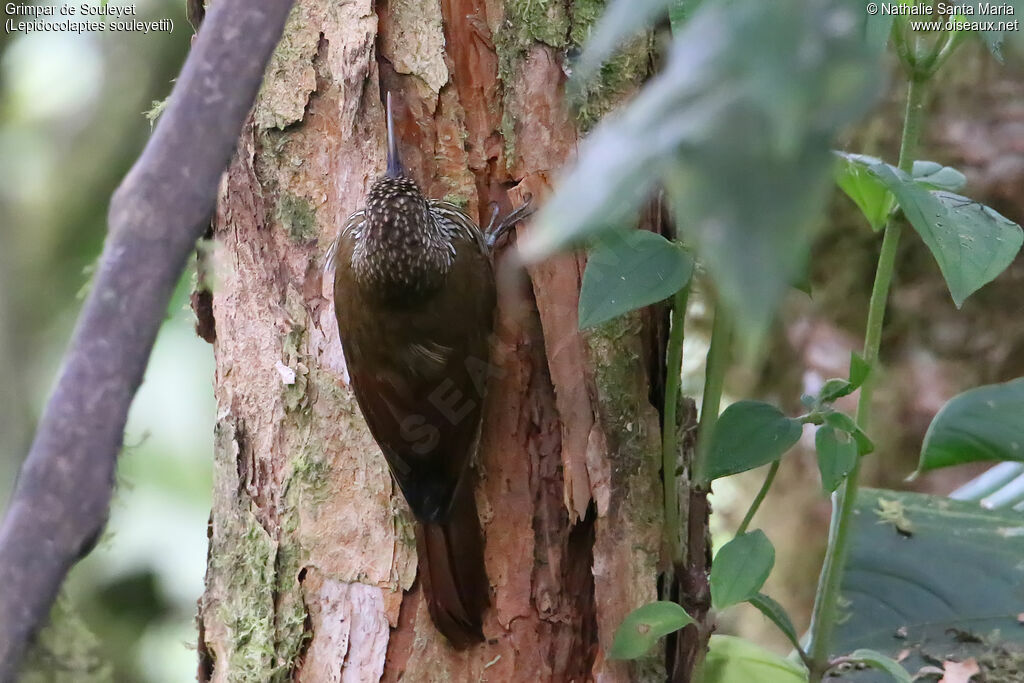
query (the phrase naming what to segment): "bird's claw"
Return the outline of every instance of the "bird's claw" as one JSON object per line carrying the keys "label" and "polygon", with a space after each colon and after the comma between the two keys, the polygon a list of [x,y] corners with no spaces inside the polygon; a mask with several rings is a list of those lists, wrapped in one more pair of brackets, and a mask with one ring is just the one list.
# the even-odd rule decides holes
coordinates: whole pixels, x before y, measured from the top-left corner
{"label": "bird's claw", "polygon": [[486,233],[486,240],[488,248],[493,249],[505,234],[518,223],[524,220],[533,214],[535,210],[532,205],[533,199],[532,194],[527,194],[524,203],[512,211],[495,226],[495,222],[498,214],[498,208],[496,204],[492,203],[493,209],[492,217]]}

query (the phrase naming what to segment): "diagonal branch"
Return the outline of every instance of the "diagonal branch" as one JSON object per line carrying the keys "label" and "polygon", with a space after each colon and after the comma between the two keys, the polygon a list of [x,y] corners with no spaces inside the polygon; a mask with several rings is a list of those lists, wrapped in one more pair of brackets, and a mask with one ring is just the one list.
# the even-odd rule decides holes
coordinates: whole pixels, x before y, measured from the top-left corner
{"label": "diagonal branch", "polygon": [[175,87],[168,106],[143,153],[112,197],[108,220],[109,232],[90,296],[84,306],[55,389],[45,409],[0,533],[0,682],[14,679],[27,645],[45,618],[69,568],[91,548],[106,523],[114,471],[129,407],[140,381],[170,296],[188,256],[206,226],[214,206],[219,179],[232,154],[244,120],[254,100],[268,60],[281,35],[292,0],[216,0],[211,7]]}

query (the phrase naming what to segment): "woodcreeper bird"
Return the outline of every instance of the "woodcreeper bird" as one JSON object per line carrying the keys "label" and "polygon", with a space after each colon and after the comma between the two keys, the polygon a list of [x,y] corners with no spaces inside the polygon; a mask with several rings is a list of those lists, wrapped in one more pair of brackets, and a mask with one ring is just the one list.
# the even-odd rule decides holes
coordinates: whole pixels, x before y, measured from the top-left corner
{"label": "woodcreeper bird", "polygon": [[501,234],[531,213],[528,202],[496,225],[496,210],[486,233],[455,204],[426,198],[400,162],[390,95],[387,99],[387,164],[385,173],[371,185],[365,207],[348,218],[328,256],[328,268],[334,267],[335,310],[351,385],[368,426],[415,518],[419,573],[432,621],[459,650],[482,640],[482,616],[490,601],[481,530],[474,498],[472,477],[467,475],[478,441],[487,379],[490,373],[489,343],[497,303],[491,251]]}

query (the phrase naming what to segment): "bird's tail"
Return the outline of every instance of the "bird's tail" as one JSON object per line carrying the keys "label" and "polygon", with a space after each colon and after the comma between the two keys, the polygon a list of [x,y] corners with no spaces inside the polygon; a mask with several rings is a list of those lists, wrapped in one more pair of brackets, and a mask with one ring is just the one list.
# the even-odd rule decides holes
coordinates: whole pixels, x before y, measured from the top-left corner
{"label": "bird's tail", "polygon": [[416,534],[419,571],[430,615],[436,627],[458,649],[463,649],[484,639],[482,631],[482,616],[489,603],[489,585],[484,564],[482,534],[473,495],[472,487],[463,482],[457,493],[446,522],[416,523]]}

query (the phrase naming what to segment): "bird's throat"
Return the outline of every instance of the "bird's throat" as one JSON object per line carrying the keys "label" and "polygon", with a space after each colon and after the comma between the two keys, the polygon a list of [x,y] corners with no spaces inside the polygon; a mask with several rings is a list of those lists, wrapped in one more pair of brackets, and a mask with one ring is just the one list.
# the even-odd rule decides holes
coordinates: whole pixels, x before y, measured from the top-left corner
{"label": "bird's throat", "polygon": [[400,221],[374,221],[372,214],[366,220],[353,252],[353,269],[359,286],[373,296],[392,303],[414,302],[433,293],[443,285],[454,260],[454,249],[446,235],[442,234],[432,217],[428,215],[425,221],[404,222]]}

